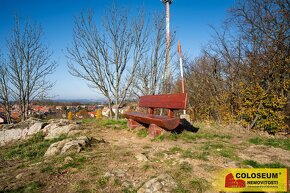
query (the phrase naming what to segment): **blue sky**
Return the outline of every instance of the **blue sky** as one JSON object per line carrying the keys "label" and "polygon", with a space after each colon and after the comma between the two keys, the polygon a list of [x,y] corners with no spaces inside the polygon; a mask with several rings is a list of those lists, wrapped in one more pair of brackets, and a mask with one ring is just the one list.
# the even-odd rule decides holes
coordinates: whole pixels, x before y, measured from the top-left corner
{"label": "blue sky", "polygon": [[[71,76],[68,72],[67,64],[67,60],[65,56],[66,49],[71,43],[74,17],[79,15],[81,11],[85,11],[89,9],[93,10],[98,19],[104,14],[104,10],[112,4],[110,0],[0,0],[0,48],[5,55],[6,49],[6,43],[14,23],[14,16],[18,15],[22,21],[27,18],[31,21],[35,21],[41,24],[44,32],[44,38],[45,42],[53,53],[52,59],[59,63],[55,73],[48,78],[55,82],[55,86],[50,94],[56,98],[67,99],[94,99],[102,97],[102,96],[88,87],[85,82],[76,78]],[[213,33],[209,25],[220,27],[227,15],[227,10],[234,5],[235,0],[174,0],[170,7],[171,19],[171,31],[176,31],[176,38],[181,41],[183,52],[187,53],[192,58],[198,55],[201,49],[210,39]],[[165,14],[165,6],[158,0],[117,0],[117,5],[128,9],[133,12],[139,8],[144,8],[146,13],[151,13],[160,12]]]}

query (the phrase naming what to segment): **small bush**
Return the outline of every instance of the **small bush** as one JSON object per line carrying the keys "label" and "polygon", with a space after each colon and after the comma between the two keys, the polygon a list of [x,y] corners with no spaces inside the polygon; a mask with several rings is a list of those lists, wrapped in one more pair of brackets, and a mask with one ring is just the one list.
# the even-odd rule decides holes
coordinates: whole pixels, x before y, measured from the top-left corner
{"label": "small bush", "polygon": [[67,117],[69,121],[72,121],[73,119],[73,113],[70,111],[69,110]]}
{"label": "small bush", "polygon": [[103,118],[102,113],[102,109],[99,108],[99,110],[98,108],[95,114],[96,119],[99,120]]}

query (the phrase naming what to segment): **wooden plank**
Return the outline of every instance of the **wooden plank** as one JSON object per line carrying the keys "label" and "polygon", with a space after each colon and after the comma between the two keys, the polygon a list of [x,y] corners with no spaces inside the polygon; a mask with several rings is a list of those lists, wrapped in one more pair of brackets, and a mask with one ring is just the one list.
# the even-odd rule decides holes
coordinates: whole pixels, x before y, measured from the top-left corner
{"label": "wooden plank", "polygon": [[131,112],[129,113],[125,113],[124,116],[128,119],[132,119],[137,122],[147,124],[147,125],[154,124],[167,130],[174,130],[179,125],[180,121],[180,119],[178,118],[171,118],[167,116],[163,116],[155,115],[145,114],[138,112]]}
{"label": "wooden plank", "polygon": [[187,93],[181,93],[177,94],[169,94],[155,95],[151,95],[141,96],[139,102],[139,106],[142,107],[161,108],[165,108],[174,110],[175,109],[184,109],[186,108],[187,100]]}
{"label": "wooden plank", "polygon": [[152,108],[148,108],[148,114],[154,114],[154,109]]}

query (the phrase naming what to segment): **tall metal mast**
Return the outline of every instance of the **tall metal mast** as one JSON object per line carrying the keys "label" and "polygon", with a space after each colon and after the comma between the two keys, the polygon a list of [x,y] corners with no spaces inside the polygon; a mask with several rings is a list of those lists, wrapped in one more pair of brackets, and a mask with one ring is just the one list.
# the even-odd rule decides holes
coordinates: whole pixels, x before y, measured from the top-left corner
{"label": "tall metal mast", "polygon": [[161,0],[166,6],[166,58],[165,75],[165,92],[169,93],[170,91],[170,5],[172,2],[172,0]]}

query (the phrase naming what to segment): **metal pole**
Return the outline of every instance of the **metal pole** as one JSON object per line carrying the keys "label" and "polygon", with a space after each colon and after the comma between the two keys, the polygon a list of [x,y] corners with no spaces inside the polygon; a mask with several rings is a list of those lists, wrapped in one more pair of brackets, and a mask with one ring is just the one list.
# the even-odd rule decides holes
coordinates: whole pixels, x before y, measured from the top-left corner
{"label": "metal pole", "polygon": [[166,86],[167,84],[166,92],[170,93],[170,5],[168,1],[166,3]]}
{"label": "metal pole", "polygon": [[[181,79],[182,89],[182,93],[185,93],[184,78],[183,71],[183,67],[182,54],[181,45],[179,41],[178,42],[178,49],[179,57],[180,65]],[[186,110],[183,110],[183,114],[185,115],[186,114]]]}
{"label": "metal pole", "polygon": [[181,81],[182,85],[182,93],[185,93],[184,81],[183,68],[182,54],[181,45],[179,41],[178,42],[178,47],[179,59],[180,65],[181,79],[182,83]]}
{"label": "metal pole", "polygon": [[170,93],[170,5],[172,2],[172,0],[161,0],[166,6],[166,56],[165,73],[165,91],[166,93]]}

